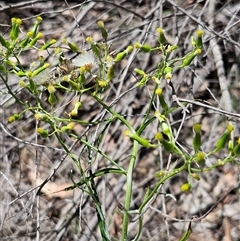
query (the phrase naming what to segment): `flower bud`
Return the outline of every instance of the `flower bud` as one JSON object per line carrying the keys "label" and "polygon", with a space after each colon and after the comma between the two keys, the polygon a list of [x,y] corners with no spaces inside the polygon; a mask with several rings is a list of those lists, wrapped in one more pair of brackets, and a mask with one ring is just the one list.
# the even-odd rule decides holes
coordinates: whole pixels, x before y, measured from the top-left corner
{"label": "flower bud", "polygon": [[229,139],[230,135],[234,128],[231,124],[229,124],[226,131],[225,132],[219,139],[216,143],[216,147],[215,149],[216,151],[220,150],[224,148],[226,144]]}
{"label": "flower bud", "polygon": [[193,145],[195,152],[199,149],[202,144],[201,139],[201,124],[197,123],[198,124],[194,124],[193,129],[193,130],[195,134],[194,138],[193,139]]}
{"label": "flower bud", "polygon": [[49,136],[49,135],[48,131],[43,129],[43,128],[40,127],[37,129],[37,133],[41,135],[41,136],[45,138]]}
{"label": "flower bud", "polygon": [[66,126],[62,126],[60,130],[62,132],[70,131],[74,129],[74,123],[70,123]]}
{"label": "flower bud", "polygon": [[77,53],[81,53],[81,52],[76,44],[71,42],[67,42],[67,44],[72,51]]}
{"label": "flower bud", "polygon": [[49,93],[50,93],[50,94],[55,92],[56,90],[54,86],[53,85],[49,85],[47,88]]}
{"label": "flower bud", "polygon": [[30,47],[34,46],[39,39],[43,37],[43,35],[40,31],[31,41],[28,45]]}
{"label": "flower bud", "polygon": [[158,41],[161,45],[162,44],[166,43],[166,39],[164,34],[164,30],[161,28],[157,28],[156,32],[159,34]]}
{"label": "flower bud", "polygon": [[108,80],[112,80],[114,76],[114,66],[113,65],[109,66],[109,67],[107,71],[107,74]]}
{"label": "flower bud", "polygon": [[143,146],[148,148],[151,147],[155,147],[155,145],[153,145],[146,139],[141,137],[135,133],[133,133],[129,130],[127,129],[124,133],[125,136],[129,136],[132,139],[136,141]]}
{"label": "flower bud", "polygon": [[38,113],[37,112],[34,116],[36,120],[41,120],[43,115],[44,114]]}
{"label": "flower bud", "polygon": [[19,33],[19,28],[22,23],[22,20],[18,18],[12,18],[11,21],[12,23],[12,27],[10,32],[10,36],[11,40],[15,41],[18,37]]}
{"label": "flower bud", "polygon": [[233,152],[234,145],[233,140],[229,140],[228,145],[228,152],[231,153]]}
{"label": "flower bud", "polygon": [[172,73],[173,70],[172,67],[168,66],[166,68],[165,66],[164,72],[165,74]]}
{"label": "flower bud", "polygon": [[165,101],[162,91],[163,90],[159,88],[154,92],[158,95],[160,103],[162,107],[163,111],[167,111],[168,107],[166,102]]}
{"label": "flower bud", "polygon": [[197,49],[187,54],[184,58],[182,63],[180,67],[185,67],[190,65],[193,60],[196,56],[201,54],[201,52],[202,52],[200,48]]}
{"label": "flower bud", "polygon": [[42,46],[41,49],[41,50],[45,50],[49,48],[51,46],[57,42],[55,41],[57,40],[53,39],[51,40],[47,43]]}
{"label": "flower bud", "polygon": [[26,83],[22,80],[19,81],[19,86],[22,87],[26,87]]}
{"label": "flower bud", "polygon": [[233,150],[233,151],[236,156],[240,155],[240,137],[238,137],[236,145]]}
{"label": "flower bud", "polygon": [[206,163],[205,156],[204,152],[199,151],[196,156],[196,162],[201,168],[204,167],[205,163]]}
{"label": "flower bud", "polygon": [[21,48],[25,48],[28,44],[29,43],[32,36],[33,36],[33,32],[29,31],[30,32],[27,32],[26,36],[27,34],[26,38],[21,41],[20,46]]}
{"label": "flower bud", "polygon": [[224,161],[220,159],[218,159],[217,163],[219,166],[223,166],[224,165]]}
{"label": "flower bud", "polygon": [[197,36],[196,45],[197,48],[201,48],[203,44],[202,43],[202,38],[203,32],[200,28],[197,32]]}
{"label": "flower bud", "polygon": [[101,31],[102,36],[105,41],[107,41],[108,34],[104,26],[104,25],[103,21],[98,21],[97,23]]}
{"label": "flower bud", "polygon": [[33,77],[37,75],[44,70],[50,67],[50,64],[49,63],[45,63],[44,65],[35,70],[31,73],[31,77]]}
{"label": "flower bud", "polygon": [[136,68],[134,68],[134,71],[138,74],[142,76],[145,76],[146,74],[143,70]]}
{"label": "flower bud", "polygon": [[116,57],[115,60],[116,62],[120,62],[121,61],[125,58],[126,54],[126,53],[124,50],[123,52],[119,52]]}
{"label": "flower bud", "polygon": [[190,183],[186,183],[181,186],[181,191],[184,192],[189,192],[190,191],[192,187]]}
{"label": "flower bud", "polygon": [[166,172],[165,170],[162,170],[154,174],[155,179],[156,178],[160,178],[165,177],[163,176],[167,173]]}
{"label": "flower bud", "polygon": [[108,87],[109,83],[108,81],[104,80],[100,80],[102,79],[98,80],[98,82],[97,82],[100,87],[104,88]]}
{"label": "flower bud", "polygon": [[34,34],[32,35],[34,39],[35,36],[36,37],[38,29],[39,26],[42,21],[42,17],[41,16],[37,16],[36,21],[34,24],[33,29],[32,27],[31,32]]}
{"label": "flower bud", "polygon": [[169,81],[170,80],[172,79],[172,74],[171,73],[167,73],[165,76],[165,79]]}
{"label": "flower bud", "polygon": [[176,145],[172,143],[174,142],[169,142],[164,139],[164,135],[160,132],[158,132],[155,136],[155,140],[159,141],[163,146],[164,148],[167,152],[179,154],[180,153],[176,150],[175,146]]}
{"label": "flower bud", "polygon": [[146,53],[150,52],[151,50],[151,46],[149,44],[145,44],[140,46],[140,50]]}
{"label": "flower bud", "polygon": [[192,173],[191,175],[195,180],[199,181],[200,179],[199,175],[196,173]]}
{"label": "flower bud", "polygon": [[13,115],[8,118],[8,121],[11,123],[20,119],[20,115],[19,114],[15,114]]}
{"label": "flower bud", "polygon": [[57,99],[54,93],[50,93],[49,98],[48,96],[48,101],[52,106],[56,103]]}

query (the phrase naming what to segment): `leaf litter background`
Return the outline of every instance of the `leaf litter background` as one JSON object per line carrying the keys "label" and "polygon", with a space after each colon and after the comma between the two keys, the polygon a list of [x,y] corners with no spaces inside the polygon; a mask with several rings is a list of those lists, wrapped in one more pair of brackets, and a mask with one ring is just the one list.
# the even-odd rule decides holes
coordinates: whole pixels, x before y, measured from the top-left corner
{"label": "leaf litter background", "polygon": [[[180,45],[178,54],[184,55],[191,47],[190,38],[200,26],[204,31],[204,54],[198,60],[194,74],[191,68],[181,70],[174,74],[173,84],[179,97],[190,99],[195,98],[230,112],[239,113],[240,77],[239,73],[240,61],[240,1],[196,1],[192,0],[184,1],[78,1],[39,1],[24,1],[0,2],[1,30],[3,36],[8,30],[11,17],[19,17],[23,19],[23,30],[28,31],[38,14],[44,18],[40,31],[44,33],[45,41],[52,38],[59,40],[57,44],[61,45],[61,39],[66,38],[79,44],[82,49],[87,48],[84,38],[90,35],[97,41],[101,38],[96,22],[102,19],[109,33],[109,41],[112,45],[112,50],[120,51],[136,42],[156,44],[155,31],[157,27],[163,26],[169,43]],[[72,184],[71,177],[77,182],[80,178],[77,169],[69,158],[65,158],[65,154],[55,138],[43,139],[37,137],[35,132],[36,126],[35,120],[28,112],[20,121],[9,124],[7,120],[10,115],[17,112],[21,109],[11,98],[2,82],[0,82],[0,119],[1,123],[0,134],[0,240],[100,240],[94,206],[90,198],[80,190],[53,193]],[[159,192],[171,194],[174,198],[159,194],[144,215],[144,226],[141,240],[178,240],[186,229],[188,222],[181,222],[194,216],[200,217],[207,213],[210,208],[215,207],[200,221],[194,222],[189,240],[196,241],[211,240],[236,241],[240,240],[240,215],[239,166],[230,164],[200,176],[202,180],[194,182],[193,190],[186,194],[181,193],[180,187],[187,179],[187,172],[165,183]],[[132,91],[122,96],[136,81],[133,70],[136,66],[148,72],[156,68],[160,56],[133,52],[121,63],[121,67],[116,72],[111,87],[105,92],[105,99],[107,103],[117,100],[114,109],[126,116],[136,128],[146,111],[152,85]],[[192,111],[185,120],[177,141],[187,149],[191,143],[193,122],[201,121],[203,132],[203,150],[209,150],[226,127],[227,117],[202,107],[193,105]],[[118,240],[121,231],[122,215],[119,209],[119,203],[124,203],[125,176],[108,175],[97,180],[97,186],[108,222],[112,240]],[[139,207],[147,187],[154,183],[154,174],[167,166],[168,157],[164,151],[160,157],[157,150],[149,150],[142,148],[139,152],[134,178],[132,209]],[[122,165],[127,167],[132,143],[123,134],[125,128],[118,122],[113,122],[104,136],[100,149]],[[89,96],[84,96],[81,119],[92,120],[102,115],[102,110]],[[73,94],[59,93],[59,115],[64,116],[72,107]],[[75,154],[80,156],[81,164],[88,170],[88,154],[81,144],[77,144],[72,147]],[[27,93],[23,90],[19,92],[18,79],[10,75],[9,85],[22,99],[27,98]],[[177,131],[183,117],[180,109],[171,115],[172,128]],[[129,228],[129,241],[133,237],[137,228],[137,222],[133,214]],[[22,60],[27,67],[30,61],[34,61],[36,56],[35,51],[28,51]],[[93,166],[94,170],[105,167],[106,163],[99,154]],[[165,97],[172,106],[171,89],[163,82]],[[87,135],[90,140],[101,132],[102,125],[99,130],[94,127],[89,129]],[[42,190],[41,195],[37,195],[37,188],[48,176],[52,176]],[[239,136],[239,118],[234,118],[233,122],[235,126],[234,135]],[[144,133],[145,137],[151,139],[156,131],[152,128]],[[79,125],[75,130],[77,134],[82,135],[87,127]],[[69,147],[74,143],[67,135],[65,141]],[[212,163],[222,156],[216,156],[208,162]],[[48,61],[55,61],[49,54]],[[71,52],[66,52],[66,56],[71,57]],[[60,167],[53,176],[53,170]],[[176,161],[172,156],[172,164]]]}

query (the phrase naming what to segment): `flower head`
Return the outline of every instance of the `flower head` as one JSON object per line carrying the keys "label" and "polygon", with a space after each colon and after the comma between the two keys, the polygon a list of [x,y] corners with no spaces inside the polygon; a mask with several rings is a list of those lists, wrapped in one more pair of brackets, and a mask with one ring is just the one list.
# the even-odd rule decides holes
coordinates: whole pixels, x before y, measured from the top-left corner
{"label": "flower head", "polygon": [[87,67],[91,66],[91,67],[96,63],[96,59],[93,53],[91,52],[93,51],[87,51],[81,54],[73,60],[73,65],[79,67],[83,67],[83,66]]}

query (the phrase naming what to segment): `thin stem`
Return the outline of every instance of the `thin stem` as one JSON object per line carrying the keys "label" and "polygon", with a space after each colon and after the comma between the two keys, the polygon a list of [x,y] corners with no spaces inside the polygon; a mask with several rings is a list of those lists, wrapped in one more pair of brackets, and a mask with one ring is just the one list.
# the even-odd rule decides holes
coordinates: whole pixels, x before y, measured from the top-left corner
{"label": "thin stem", "polygon": [[138,150],[139,143],[136,141],[134,141],[133,149],[132,154],[129,165],[127,173],[127,180],[126,187],[127,185],[126,191],[125,206],[124,206],[126,211],[124,213],[123,222],[122,237],[121,241],[126,241],[127,239],[128,228],[129,220],[129,213],[131,201],[132,193],[133,178],[133,174],[136,158]]}

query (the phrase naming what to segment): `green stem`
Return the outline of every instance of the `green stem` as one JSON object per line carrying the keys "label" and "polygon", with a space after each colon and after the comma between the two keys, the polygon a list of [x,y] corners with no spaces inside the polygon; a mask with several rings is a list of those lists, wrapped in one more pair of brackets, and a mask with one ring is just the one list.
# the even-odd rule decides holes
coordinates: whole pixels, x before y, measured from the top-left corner
{"label": "green stem", "polygon": [[95,100],[99,103],[110,113],[117,119],[120,120],[123,124],[127,126],[129,130],[133,133],[135,133],[135,130],[134,129],[128,121],[122,116],[114,111],[99,98],[95,95],[92,95]]}
{"label": "green stem", "polygon": [[122,237],[121,241],[126,241],[127,239],[128,228],[129,220],[129,213],[131,201],[132,193],[133,177],[133,172],[135,164],[138,148],[139,143],[136,141],[134,141],[133,149],[132,154],[129,165],[127,173],[126,193],[125,206],[125,210],[123,220]]}
{"label": "green stem", "polygon": [[167,180],[179,173],[186,169],[188,166],[188,162],[186,162],[179,168],[175,169],[171,171],[165,176],[160,180],[157,183],[154,188],[149,195],[144,201],[139,208],[139,214],[140,216],[144,208],[151,200],[157,192],[160,186]]}

